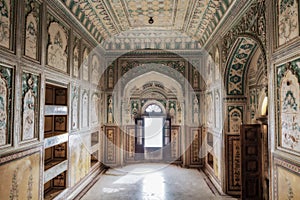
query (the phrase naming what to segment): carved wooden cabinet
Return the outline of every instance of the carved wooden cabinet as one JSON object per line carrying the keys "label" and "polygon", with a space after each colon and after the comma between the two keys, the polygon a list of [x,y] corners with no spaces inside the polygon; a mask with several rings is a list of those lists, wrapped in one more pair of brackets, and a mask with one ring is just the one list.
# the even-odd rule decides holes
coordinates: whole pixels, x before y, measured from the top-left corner
{"label": "carved wooden cabinet", "polygon": [[68,114],[67,97],[68,91],[66,87],[57,86],[46,84],[45,106],[44,123],[44,199],[53,199],[63,191],[67,186],[68,152]]}

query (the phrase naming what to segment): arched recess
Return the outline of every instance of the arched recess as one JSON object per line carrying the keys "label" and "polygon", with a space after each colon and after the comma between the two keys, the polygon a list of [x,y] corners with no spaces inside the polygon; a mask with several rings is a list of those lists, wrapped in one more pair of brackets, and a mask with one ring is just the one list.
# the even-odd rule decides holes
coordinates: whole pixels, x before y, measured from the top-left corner
{"label": "arched recess", "polygon": [[[225,120],[224,143],[226,149],[223,155],[225,160],[226,165],[224,169],[225,178],[224,183],[226,192],[231,195],[241,195],[242,185],[242,165],[241,153],[243,146],[240,145],[240,124],[248,124],[259,123],[258,119],[261,115],[259,106],[262,106],[262,102],[267,92],[267,83],[265,80],[267,72],[266,67],[266,55],[263,43],[257,37],[250,34],[244,34],[237,37],[237,38],[232,47],[228,58],[226,64],[224,76],[225,92],[226,90],[225,102],[224,106],[227,120]],[[233,115],[231,114],[235,111],[237,114]]]}

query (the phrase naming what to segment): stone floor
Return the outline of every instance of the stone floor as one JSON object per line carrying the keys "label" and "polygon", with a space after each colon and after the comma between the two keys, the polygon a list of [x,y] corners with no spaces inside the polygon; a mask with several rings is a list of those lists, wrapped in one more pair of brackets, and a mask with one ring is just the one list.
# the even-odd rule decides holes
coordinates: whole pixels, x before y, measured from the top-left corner
{"label": "stone floor", "polygon": [[198,200],[233,199],[228,197],[218,195],[213,193],[206,183],[204,173],[194,169],[185,169],[174,165],[158,164],[137,164],[135,165],[131,165],[121,168],[112,169],[108,170],[90,190],[83,196],[82,200],[195,200],[200,199]]}

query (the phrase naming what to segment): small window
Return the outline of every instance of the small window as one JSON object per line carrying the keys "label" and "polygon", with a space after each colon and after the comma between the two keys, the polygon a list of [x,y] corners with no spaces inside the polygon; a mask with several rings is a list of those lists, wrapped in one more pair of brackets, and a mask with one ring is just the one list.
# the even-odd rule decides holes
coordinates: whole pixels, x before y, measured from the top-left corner
{"label": "small window", "polygon": [[151,112],[158,113],[162,113],[162,110],[158,105],[154,104],[150,104],[146,109],[146,113],[153,113]]}

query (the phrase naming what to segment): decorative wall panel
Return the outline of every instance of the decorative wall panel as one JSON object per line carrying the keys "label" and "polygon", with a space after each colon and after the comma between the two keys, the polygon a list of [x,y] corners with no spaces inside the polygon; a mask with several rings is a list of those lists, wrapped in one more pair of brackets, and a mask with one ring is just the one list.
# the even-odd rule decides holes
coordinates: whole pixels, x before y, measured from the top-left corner
{"label": "decorative wall panel", "polygon": [[243,120],[243,106],[228,106],[228,117],[227,115],[228,123],[228,132],[232,134],[240,134],[240,125],[242,124]]}
{"label": "decorative wall panel", "polygon": [[295,0],[278,0],[277,4],[278,20],[279,45],[285,44],[286,43],[296,37],[299,36],[299,1]]}
{"label": "decorative wall panel", "polygon": [[299,109],[300,101],[300,91],[299,87],[300,75],[300,58],[293,61],[277,67],[277,93],[278,105],[277,105],[279,113],[278,118],[279,141],[279,145],[284,148],[290,150],[300,153],[300,131],[299,127],[300,121],[300,113]]}
{"label": "decorative wall panel", "polygon": [[236,41],[236,46],[227,64],[226,87],[227,85],[227,95],[244,95],[245,89],[245,81],[244,79],[246,75],[246,69],[249,64],[250,61],[254,52],[255,52],[257,45],[255,41],[253,39],[249,38],[241,38]]}
{"label": "decorative wall panel", "polygon": [[113,113],[114,113],[113,107],[114,105],[113,98],[111,95],[107,97],[107,123],[113,123],[114,121]]}
{"label": "decorative wall panel", "polygon": [[50,15],[48,15],[48,36],[47,57],[47,63],[48,65],[53,67],[64,72],[68,71],[67,63],[68,57],[68,45],[69,31],[59,22],[53,17]]}
{"label": "decorative wall panel", "polygon": [[180,137],[180,127],[176,127],[172,126],[171,135],[171,157],[174,161],[174,159],[179,160],[180,160],[180,155],[181,157],[180,152],[181,154],[180,147],[181,142]]}
{"label": "decorative wall panel", "polygon": [[127,156],[126,159],[129,160],[134,160],[135,156],[135,127],[133,126],[130,126],[126,127],[126,156]]}
{"label": "decorative wall panel", "polygon": [[[40,183],[41,179],[40,178],[41,174],[40,167],[41,152],[34,153],[27,156],[22,154],[29,154],[27,152],[18,154],[1,159],[0,172],[1,170],[0,183],[1,181],[0,194],[0,199],[40,199],[39,191],[40,189]],[[10,161],[12,162],[3,163],[3,162]]]}
{"label": "decorative wall panel", "polygon": [[282,160],[278,158],[274,158],[274,190],[275,200],[288,199],[300,199],[300,184],[299,186],[300,178],[300,167],[292,163]]}
{"label": "decorative wall panel", "polygon": [[14,72],[12,68],[9,68],[2,65],[0,65],[0,117],[0,146],[7,145],[5,144],[10,144],[12,139],[12,129],[11,122],[12,124],[13,103],[12,105],[13,99],[13,88]]}
{"label": "decorative wall panel", "polygon": [[104,158],[105,164],[116,164],[116,141],[117,135],[116,130],[115,128],[107,127],[105,131],[105,137],[104,135],[105,145],[105,153]]}
{"label": "decorative wall panel", "polygon": [[73,56],[73,76],[77,78],[79,77],[79,69],[80,65],[79,61],[80,63],[79,58],[80,40],[77,38],[75,38],[74,41]]}
{"label": "decorative wall panel", "polygon": [[82,94],[82,105],[81,109],[82,121],[82,127],[85,128],[89,126],[89,98],[88,93],[85,89]]}
{"label": "decorative wall panel", "polygon": [[11,34],[11,20],[13,4],[12,4],[11,0],[1,0],[0,3],[0,12],[1,10],[0,17],[0,45],[8,49],[10,48]]}
{"label": "decorative wall panel", "polygon": [[80,181],[83,177],[87,175],[90,169],[90,158],[91,156],[87,144],[89,144],[90,140],[90,136],[86,136],[80,135],[82,136],[75,135],[73,135],[69,137],[70,149],[70,164],[71,176],[70,174],[71,179],[70,183],[71,187],[73,186]]}
{"label": "decorative wall panel", "polygon": [[216,48],[215,53],[214,61],[215,67],[215,71],[214,69],[215,75],[215,80],[219,80],[221,76],[220,71],[220,55],[219,50],[220,49]]}
{"label": "decorative wall panel", "polygon": [[213,127],[214,119],[214,111],[213,96],[212,92],[210,92],[206,94],[206,112],[205,112],[207,116],[207,120],[206,123],[207,121],[207,126],[212,128]]}
{"label": "decorative wall panel", "polygon": [[28,140],[33,139],[33,138],[38,136],[37,131],[39,126],[38,125],[38,118],[39,98],[38,100],[39,94],[39,77],[35,75],[29,73],[23,72],[22,77],[22,104],[23,102],[22,111],[22,140]]}
{"label": "decorative wall panel", "polygon": [[195,95],[194,94],[193,102],[193,106],[192,113],[193,113],[192,117],[193,123],[197,125],[198,123],[199,125],[199,115],[200,111],[199,106],[200,102],[199,104],[199,96]]}
{"label": "decorative wall panel", "polygon": [[88,48],[85,48],[83,52],[83,59],[81,67],[82,69],[82,79],[86,81],[90,80],[89,79],[89,63],[90,65],[89,58],[89,52]]}
{"label": "decorative wall panel", "polygon": [[39,59],[37,58],[38,54],[38,42],[40,26],[40,4],[36,1],[30,0],[26,0],[25,13],[25,55],[34,59]]}
{"label": "decorative wall panel", "polygon": [[200,157],[199,157],[201,154],[200,150],[201,142],[201,136],[200,129],[198,128],[191,128],[191,144],[190,148],[191,152],[191,159],[190,157],[191,164],[200,164]]}
{"label": "decorative wall panel", "polygon": [[79,111],[79,87],[75,85],[72,85],[72,91],[71,102],[72,100],[71,105],[71,126],[72,130],[74,130],[78,129],[79,125],[78,117]]}
{"label": "decorative wall panel", "polygon": [[96,93],[94,93],[91,98],[91,108],[92,106],[91,111],[92,111],[91,114],[91,123],[95,125],[96,123],[97,125],[99,121],[100,111],[100,99],[98,94]]}
{"label": "decorative wall panel", "polygon": [[228,162],[227,163],[228,167],[227,174],[226,173],[228,183],[227,183],[229,192],[230,191],[235,191],[240,192],[241,190],[242,183],[241,176],[241,155],[240,136],[238,135],[226,135],[226,145],[227,143],[226,149]]}
{"label": "decorative wall panel", "polygon": [[108,72],[107,76],[108,78],[107,83],[107,87],[108,89],[112,89],[114,86],[114,70],[115,62],[113,62],[108,68]]}
{"label": "decorative wall panel", "polygon": [[92,69],[91,75],[92,83],[96,85],[98,85],[99,84],[100,76],[99,72],[100,68],[100,64],[99,57],[97,55],[93,55],[91,61],[91,69],[92,67],[91,71]]}

